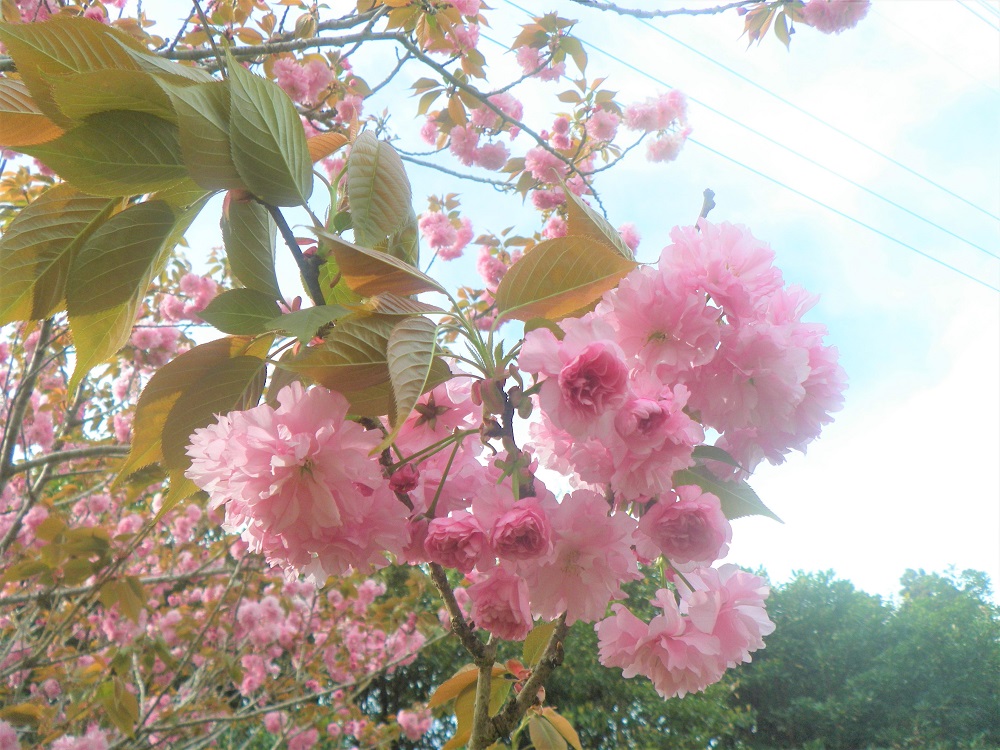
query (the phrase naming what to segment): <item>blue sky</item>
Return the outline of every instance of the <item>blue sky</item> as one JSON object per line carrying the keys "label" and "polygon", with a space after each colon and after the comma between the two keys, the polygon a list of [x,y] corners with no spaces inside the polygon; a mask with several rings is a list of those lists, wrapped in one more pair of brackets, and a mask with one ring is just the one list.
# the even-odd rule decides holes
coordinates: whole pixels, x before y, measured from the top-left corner
{"label": "blue sky", "polygon": [[[635,223],[643,235],[639,259],[654,261],[673,227],[696,218],[706,186],[715,190],[718,205],[710,218],[744,224],[773,247],[786,279],[822,295],[810,318],[826,324],[851,379],[845,408],[820,440],[779,468],[762,467],[750,483],[786,524],[758,519],[736,521],[730,561],[752,568],[763,566],[780,582],[797,570],[833,569],[867,591],[891,596],[904,569],[976,568],[1000,582],[1000,294],[691,143],[675,163],[649,164],[636,152],[597,183],[612,224]],[[663,31],[986,210],[1000,216],[1000,5],[994,2],[886,2],[877,2],[858,28],[833,37],[800,27],[789,52],[773,37],[749,49],[739,37],[743,21],[730,13],[717,17],[677,18],[653,23]],[[697,141],[993,286],[1000,288],[999,222],[632,19],[599,14],[564,3],[529,3],[538,13],[558,7],[564,16],[580,19],[576,34],[703,103],[691,103],[690,118]],[[425,208],[424,195],[458,192],[477,232],[511,226],[530,233],[538,224],[517,198],[499,198],[488,188],[417,167],[409,169],[418,213]],[[415,71],[365,104],[369,113],[388,108],[404,145],[424,151],[415,137],[414,107],[405,89],[421,72]],[[625,104],[663,90],[646,77],[591,49],[590,76],[603,75]],[[549,127],[554,95],[567,84],[532,85],[522,92],[529,125]],[[906,213],[706,109],[705,104],[918,214]],[[494,0],[489,36],[508,40],[526,16],[503,0]],[[475,250],[446,267],[451,280],[474,282]],[[491,63],[493,81],[503,84],[518,74],[512,54]],[[216,244],[209,230],[218,216],[209,209],[194,242]],[[988,251],[977,249],[917,218],[922,216]],[[392,66],[384,51],[366,62],[376,68]]]}

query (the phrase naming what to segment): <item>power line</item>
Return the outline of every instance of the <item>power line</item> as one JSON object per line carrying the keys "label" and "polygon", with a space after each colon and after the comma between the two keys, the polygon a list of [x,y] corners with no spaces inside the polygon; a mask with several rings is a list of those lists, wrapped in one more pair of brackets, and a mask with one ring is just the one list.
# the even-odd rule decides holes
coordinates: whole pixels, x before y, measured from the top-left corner
{"label": "power line", "polygon": [[971,7],[965,4],[962,0],[958,0],[958,4],[965,9],[971,14],[981,21],[994,31],[1000,31],[1000,28],[992,23],[986,18],[980,15]]}
{"label": "power line", "polygon": [[729,156],[714,149],[694,139],[689,137],[688,141],[781,187],[889,240],[907,249],[995,292],[1000,292],[1000,287],[996,287],[972,275],[953,266],[942,260],[900,240],[895,237],[817,199]]}
{"label": "power line", "polygon": [[705,54],[699,50],[669,34],[656,26],[644,20],[639,20],[642,24],[655,32],[679,45],[746,82],[789,107],[830,129],[849,140],[946,193],[994,219],[1000,219],[1000,216],[996,216],[969,200],[938,183],[826,121],[735,70]]}
{"label": "power line", "polygon": [[[994,291],[1000,292],[1000,289],[945,262],[849,215],[809,195],[787,185],[774,178],[693,139],[689,138],[693,143],[734,163],[822,207],[910,250]],[[645,71],[577,36],[581,43],[636,72],[661,86],[673,88],[668,84]],[[742,126],[747,127],[727,115],[703,104],[701,105]],[[509,0],[503,0],[509,5],[527,13],[528,11]],[[747,128],[758,135],[772,142],[777,143],[768,137]],[[484,35],[486,39],[501,46],[505,45]],[[802,158],[809,159],[794,151],[786,149]],[[984,250],[991,258],[995,256]]]}
{"label": "power line", "polygon": [[995,7],[991,5],[985,0],[978,0],[979,5],[984,8],[992,14],[1000,18],[1000,8]]}

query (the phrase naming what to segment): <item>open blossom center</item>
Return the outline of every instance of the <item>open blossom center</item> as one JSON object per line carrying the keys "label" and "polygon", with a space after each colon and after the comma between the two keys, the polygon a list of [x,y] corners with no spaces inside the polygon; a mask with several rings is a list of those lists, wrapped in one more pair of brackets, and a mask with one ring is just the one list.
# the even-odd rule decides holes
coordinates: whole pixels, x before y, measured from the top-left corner
{"label": "open blossom center", "polygon": [[578,410],[598,414],[613,406],[626,392],[628,373],[625,364],[601,342],[596,342],[589,345],[559,372],[558,381],[565,400]]}

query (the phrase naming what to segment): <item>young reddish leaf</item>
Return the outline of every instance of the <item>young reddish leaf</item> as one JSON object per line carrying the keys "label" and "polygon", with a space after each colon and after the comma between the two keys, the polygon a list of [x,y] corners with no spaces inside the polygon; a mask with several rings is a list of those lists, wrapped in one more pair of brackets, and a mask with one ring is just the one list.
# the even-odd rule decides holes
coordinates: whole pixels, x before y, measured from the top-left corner
{"label": "young reddish leaf", "polygon": [[152,201],[135,205],[114,216],[94,232],[75,256],[67,281],[66,294],[70,326],[76,351],[76,363],[69,387],[73,389],[90,369],[113,355],[127,342],[139,307],[153,278],[161,269],[171,248],[168,242],[178,218],[170,207],[162,201]]}
{"label": "young reddish leaf", "polygon": [[180,355],[156,371],[141,393],[135,412],[131,450],[119,473],[118,483],[126,476],[150,464],[163,462],[162,432],[168,416],[174,406],[185,393],[189,392],[202,377],[214,367],[227,360],[242,356],[250,356],[262,360],[267,353],[271,342],[268,338],[254,339],[247,337],[228,337],[200,345]]}
{"label": "young reddish leaf", "polygon": [[390,446],[420,397],[427,389],[438,350],[437,341],[437,327],[434,322],[423,316],[405,318],[394,327],[387,343],[387,361],[396,409],[393,422],[394,428],[374,451],[376,453]]}
{"label": "young reddish leaf", "polygon": [[63,133],[63,129],[54,123],[38,109],[27,88],[22,81],[0,77],[0,148],[14,148],[42,143],[54,139]]}
{"label": "young reddish leaf", "polygon": [[675,472],[673,476],[673,486],[692,484],[701,487],[703,491],[711,493],[719,497],[724,515],[731,520],[747,516],[756,515],[766,516],[782,523],[781,519],[768,508],[764,504],[751,487],[744,481],[722,481],[717,478],[703,465]]}
{"label": "young reddish leaf", "polygon": [[233,275],[248,288],[270,296],[276,300],[281,299],[275,268],[275,248],[276,226],[268,210],[256,201],[235,199],[231,193],[225,203],[221,224],[224,245]]}
{"label": "young reddish leaf", "polygon": [[320,230],[314,230],[333,254],[340,275],[349,288],[362,297],[386,293],[402,296],[409,296],[429,291],[446,292],[439,283],[410,264],[387,253],[350,243],[333,234]]}
{"label": "young reddish leaf", "polygon": [[312,166],[304,130],[293,103],[286,93],[274,83],[249,72],[231,56],[227,57],[231,96],[230,117],[233,162],[248,190],[267,203],[279,206],[296,206],[304,204],[312,193]]}
{"label": "young reddish leaf", "polygon": [[615,287],[619,280],[638,265],[605,245],[585,236],[568,236],[539,243],[511,267],[499,284],[496,295],[497,310],[501,315],[523,320],[540,317],[555,321],[574,313],[598,300],[603,293]]}
{"label": "young reddish leaf", "polygon": [[0,239],[0,325],[19,320],[41,320],[64,307],[66,280],[74,257],[82,244],[106,218],[118,201],[81,194],[69,185],[61,184],[49,189],[17,214]]}
{"label": "young reddish leaf", "polygon": [[530,738],[535,750],[567,750],[568,745],[563,736],[547,718],[537,713],[529,715],[528,725]]}
{"label": "young reddish leaf", "polygon": [[165,466],[172,470],[186,470],[191,463],[186,451],[192,432],[212,423],[218,414],[224,414],[235,409],[251,408],[256,405],[263,390],[264,361],[258,357],[245,355],[225,359],[214,364],[188,387],[181,394],[168,413],[162,428],[162,450]]}
{"label": "young reddish leaf", "polygon": [[340,321],[320,345],[305,348],[289,361],[282,361],[282,366],[301,374],[326,387],[345,394],[386,383],[390,381],[386,352],[389,337],[396,320],[372,315],[366,318]]}
{"label": "young reddish leaf", "polygon": [[340,133],[334,132],[326,132],[308,138],[307,145],[311,161],[314,163],[330,156],[344,146],[348,142],[346,136]]}
{"label": "young reddish leaf", "polygon": [[280,315],[280,309],[273,296],[253,289],[239,288],[225,291],[215,297],[199,315],[208,323],[224,333],[238,335],[254,335],[273,330],[270,326],[271,322]]}
{"label": "young reddish leaf", "polygon": [[15,62],[19,73],[40,110],[58,124],[64,126],[72,125],[72,120],[61,112],[52,97],[51,85],[62,76],[111,69],[135,70],[139,67],[127,50],[148,55],[138,42],[123,32],[110,26],[85,18],[59,14],[42,23],[0,24],[0,39]]}
{"label": "young reddish leaf", "polygon": [[93,115],[83,124],[47,143],[20,148],[23,152],[40,159],[63,178],[81,190],[97,195],[112,196],[129,196],[164,189],[183,181],[187,175],[181,156],[177,127],[166,121],[143,112],[107,112]]}
{"label": "young reddish leaf", "polygon": [[541,623],[535,626],[525,639],[522,649],[523,658],[525,667],[533,668],[541,658],[555,628],[557,622],[553,621],[546,623]]}
{"label": "young reddish leaf", "polygon": [[607,245],[628,260],[634,260],[634,255],[625,243],[616,229],[599,213],[590,207],[570,190],[564,186],[564,190],[567,200],[567,234],[585,236]]}
{"label": "young reddish leaf", "polygon": [[578,733],[576,731],[566,718],[557,713],[555,709],[547,706],[542,709],[542,714],[555,728],[570,745],[576,750],[583,750]]}
{"label": "young reddish leaf", "polygon": [[190,177],[199,185],[207,190],[244,188],[244,184],[234,162],[230,133],[230,85],[228,81],[215,81],[191,85],[182,85],[160,81],[160,85],[169,97],[176,114],[179,131],[179,141],[184,164]]}
{"label": "young reddish leaf", "polygon": [[295,336],[301,343],[308,344],[318,334],[324,326],[351,315],[352,311],[345,307],[338,305],[323,305],[306,308],[279,316],[269,321],[268,325],[271,330],[280,330]]}
{"label": "young reddish leaf", "polygon": [[404,226],[412,210],[412,197],[411,188],[400,157],[389,143],[379,141],[370,131],[359,134],[352,146],[347,162],[347,192],[352,214],[356,243],[366,247],[373,247]]}
{"label": "young reddish leaf", "polygon": [[72,120],[81,121],[92,114],[114,110],[123,110],[144,112],[175,123],[177,117],[170,98],[151,75],[142,71],[109,69],[66,75],[52,81],[51,95],[61,111]]}

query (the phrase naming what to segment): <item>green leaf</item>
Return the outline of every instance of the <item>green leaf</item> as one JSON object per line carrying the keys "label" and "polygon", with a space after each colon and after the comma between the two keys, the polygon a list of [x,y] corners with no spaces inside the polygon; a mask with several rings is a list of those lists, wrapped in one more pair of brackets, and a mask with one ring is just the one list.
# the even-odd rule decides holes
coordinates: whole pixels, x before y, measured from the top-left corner
{"label": "green leaf", "polygon": [[118,38],[114,40],[122,47],[137,69],[153,75],[162,81],[170,83],[203,83],[216,81],[210,73],[196,65],[186,65],[171,61],[149,52],[145,49],[136,45],[130,37],[124,40]]}
{"label": "green leaf", "polygon": [[559,45],[564,52],[572,57],[576,66],[581,73],[585,72],[588,60],[586,52],[580,40],[574,37],[566,35],[561,37],[559,41]]}
{"label": "green leaf", "polygon": [[525,639],[523,646],[523,660],[526,667],[531,668],[535,667],[541,658],[553,632],[556,626],[556,621],[545,623],[540,623],[534,627]]}
{"label": "green leaf", "polygon": [[720,500],[723,513],[730,520],[753,515],[767,516],[783,524],[779,517],[767,508],[750,486],[745,481],[720,481],[705,467],[697,466],[690,469],[681,470],[674,473],[673,478],[674,486],[693,484],[701,487],[703,491],[716,495]]}
{"label": "green leaf", "polygon": [[168,413],[162,429],[162,448],[165,465],[173,470],[186,470],[190,464],[190,459],[186,452],[193,432],[214,422],[217,414],[225,414],[235,409],[243,409],[255,407],[264,388],[265,364],[263,360],[255,356],[237,356],[216,363],[181,394]]}
{"label": "green leaf", "polygon": [[774,33],[786,47],[786,49],[790,49],[790,35],[787,17],[783,9],[777,16],[774,26]]}
{"label": "green leaf", "polygon": [[161,81],[161,85],[176,112],[181,153],[188,173],[197,184],[208,190],[244,188],[243,182],[234,161],[230,136],[230,85],[228,81],[216,81],[191,85],[171,84]]}
{"label": "green leaf", "polygon": [[238,335],[255,335],[270,330],[270,322],[280,315],[280,309],[273,296],[253,289],[238,288],[223,292],[215,297],[199,314],[204,320],[224,333]]}
{"label": "green leaf", "polygon": [[361,302],[362,297],[350,288],[343,279],[335,258],[332,254],[326,254],[325,259],[319,270],[319,283],[324,296],[324,300],[329,304],[353,305]]}
{"label": "green leaf", "polygon": [[447,312],[440,307],[407,297],[402,297],[389,293],[383,293],[372,296],[357,304],[348,306],[350,310],[364,314],[372,314],[402,316],[429,314],[442,314]]}
{"label": "green leaf", "polygon": [[706,460],[715,460],[737,468],[742,468],[736,460],[725,450],[715,446],[703,445],[694,447],[692,455],[700,463]]}
{"label": "green leaf", "polygon": [[328,388],[346,394],[389,382],[390,378],[388,368],[386,351],[389,337],[396,321],[391,318],[374,317],[341,321],[327,336],[321,345],[305,348],[289,361],[282,361],[282,366],[301,374]]}
{"label": "green leaf", "polygon": [[135,70],[139,67],[129,51],[149,55],[137,42],[122,31],[89,19],[60,14],[40,23],[12,24],[0,24],[0,39],[15,62],[19,73],[40,110],[58,124],[65,126],[72,124],[72,120],[61,111],[52,97],[52,86],[61,76],[112,69]]}
{"label": "green leaf", "polygon": [[292,335],[304,344],[309,344],[324,326],[352,314],[352,311],[339,305],[321,305],[307,308],[282,315],[273,319],[268,322],[269,329],[283,331]]}
{"label": "green leaf", "polygon": [[557,713],[552,707],[543,707],[542,714],[556,729],[569,744],[576,750],[582,750],[582,746],[580,740],[579,735],[566,718]]}
{"label": "green leaf", "polygon": [[415,267],[419,265],[419,241],[418,220],[411,206],[409,215],[401,227],[384,240],[375,245],[375,249],[379,250],[399,259],[408,264]]}
{"label": "green leaf", "polygon": [[296,206],[305,204],[312,192],[312,164],[303,127],[291,99],[274,83],[249,72],[227,54],[227,65],[231,91],[230,124],[233,161],[246,188],[266,203],[279,206]]}
{"label": "green leaf", "polygon": [[74,259],[67,282],[66,295],[70,326],[76,351],[76,363],[70,386],[71,391],[91,368],[111,357],[127,342],[140,304],[153,278],[162,268],[171,246],[167,243],[178,218],[170,206],[160,200],[135,205],[109,219],[88,239]]}
{"label": "green leaf", "polygon": [[400,296],[409,296],[429,291],[447,292],[438,282],[408,263],[384,252],[364,247],[347,242],[336,235],[317,229],[316,233],[322,241],[324,249],[328,248],[333,255],[340,275],[350,289],[362,297],[386,293],[390,293]]}
{"label": "green leaf", "polygon": [[11,148],[42,143],[54,139],[63,133],[63,129],[53,122],[39,110],[24,83],[19,80],[0,78],[0,147]]}
{"label": "green leaf", "polygon": [[529,736],[535,750],[567,750],[567,743],[563,736],[549,720],[540,714],[534,713],[529,716],[528,722]]}
{"label": "green leaf", "polygon": [[221,225],[224,244],[232,273],[246,287],[270,295],[272,299],[281,299],[275,268],[275,247],[276,225],[267,209],[258,202],[238,200],[231,193],[225,202]]}
{"label": "green leaf", "polygon": [[571,315],[597,301],[603,293],[615,287],[620,280],[638,265],[605,245],[586,236],[567,236],[541,242],[511,267],[499,284],[496,295],[497,310],[501,315],[523,320],[539,317],[555,320]]}
{"label": "green leaf", "polygon": [[436,324],[425,316],[406,317],[394,327],[387,343],[387,361],[396,407],[393,429],[373,452],[378,452],[390,446],[420,397],[426,390],[438,350]]}
{"label": "green leaf", "polygon": [[62,112],[72,120],[80,121],[93,114],[115,110],[144,112],[172,122],[176,121],[177,117],[170,99],[153,77],[141,71],[108,69],[61,76],[52,82],[51,95]]}
{"label": "green leaf", "polygon": [[564,186],[564,190],[567,200],[567,234],[584,236],[607,245],[628,260],[634,260],[634,254],[625,243],[616,229],[599,213],[589,206],[579,197],[570,190]]}
{"label": "green leaf", "polygon": [[0,325],[17,320],[41,320],[64,307],[66,280],[74,257],[81,245],[106,218],[118,201],[81,194],[65,183],[49,189],[17,214],[0,239]]}
{"label": "green leaf", "polygon": [[177,127],[164,120],[142,112],[108,112],[93,115],[82,125],[49,142],[22,148],[23,152],[40,159],[63,178],[80,189],[96,195],[113,196],[130,196],[167,188],[184,180],[187,175],[181,157]]}
{"label": "green leaf", "polygon": [[139,708],[137,699],[126,687],[124,682],[118,677],[114,677],[109,681],[105,681],[97,687],[97,696],[108,718],[117,729],[129,737],[134,737],[134,729],[139,717]]}
{"label": "green leaf", "polygon": [[347,161],[347,192],[352,214],[356,243],[366,247],[373,247],[404,227],[412,211],[412,192],[401,159],[389,143],[379,141],[372,133],[366,131],[358,136],[353,145]]}
{"label": "green leaf", "polygon": [[249,356],[264,360],[271,342],[268,338],[254,339],[247,337],[228,337],[200,345],[180,355],[156,371],[141,393],[135,412],[131,450],[119,473],[118,483],[125,477],[143,467],[164,461],[162,434],[168,415],[181,398],[190,392],[205,375],[223,362],[238,357]]}

